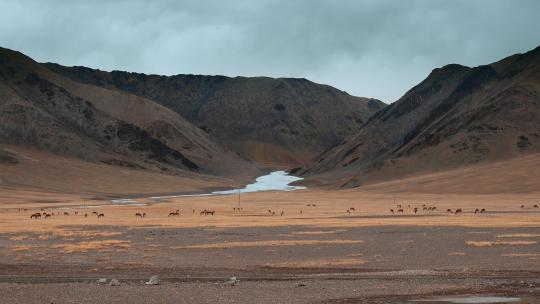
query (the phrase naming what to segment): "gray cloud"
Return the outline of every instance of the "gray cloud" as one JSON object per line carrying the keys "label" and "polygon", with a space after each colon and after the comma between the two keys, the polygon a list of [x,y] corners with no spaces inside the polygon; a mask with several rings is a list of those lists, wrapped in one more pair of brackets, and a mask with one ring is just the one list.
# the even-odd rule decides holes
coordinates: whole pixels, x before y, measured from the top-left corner
{"label": "gray cloud", "polygon": [[108,70],[114,69],[170,75],[180,73],[286,77],[304,77],[317,82],[329,84],[355,95],[379,98],[387,102],[392,102],[425,77],[432,69],[448,63],[457,63],[474,66],[491,62],[511,54],[530,50],[540,44],[540,1],[532,0],[466,0],[444,1],[440,0],[406,1],[357,0],[327,1],[320,0],[156,1],[135,0],[83,1],[38,0],[18,1],[0,0],[0,45],[21,51],[39,61],[49,61],[69,65],[81,65]]}

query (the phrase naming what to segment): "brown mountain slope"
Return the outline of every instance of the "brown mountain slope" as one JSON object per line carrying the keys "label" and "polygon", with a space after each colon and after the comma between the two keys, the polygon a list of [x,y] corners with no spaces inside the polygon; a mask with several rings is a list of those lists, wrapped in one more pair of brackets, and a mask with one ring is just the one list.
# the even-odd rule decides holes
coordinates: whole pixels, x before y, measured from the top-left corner
{"label": "brown mountain slope", "polygon": [[237,77],[185,75],[167,76],[149,75],[116,71],[108,72],[81,67],[65,67],[54,64],[44,64],[48,68],[78,81],[111,89],[115,89],[151,99],[175,111],[216,138],[223,144],[231,148],[247,158],[262,163],[270,163],[274,165],[295,166],[299,164],[307,164],[317,155],[352,134],[356,133],[372,114],[384,107],[383,103],[377,100],[351,96],[344,92],[329,86],[317,84],[304,79],[255,77]]}
{"label": "brown mountain slope", "polygon": [[1,48],[0,53],[0,143],[10,143],[47,150],[58,154],[111,165],[178,174],[189,171],[222,175],[244,170],[248,174],[254,174],[256,168],[243,160],[227,149],[212,141],[207,134],[187,121],[178,114],[150,100],[122,92],[79,83],[51,71],[20,53]]}
{"label": "brown mountain slope", "polygon": [[245,183],[245,181],[213,176],[192,172],[183,172],[179,174],[164,174],[155,170],[136,170],[131,168],[107,165],[98,162],[86,161],[33,148],[25,148],[18,145],[0,144],[0,192],[3,196],[12,192],[23,194],[29,191],[37,191],[49,193],[53,196],[58,196],[62,193],[68,193],[90,197],[125,197],[129,195],[145,194],[184,193],[204,193],[218,189],[229,189]]}
{"label": "brown mountain slope", "polygon": [[372,192],[394,192],[399,196],[400,193],[412,193],[467,194],[509,194],[532,193],[540,194],[540,170],[535,169],[540,167],[540,153],[528,155],[498,162],[482,163],[466,166],[455,169],[432,173],[425,174],[401,179],[366,185],[357,189]]}
{"label": "brown mountain slope", "polygon": [[435,171],[455,168],[481,162],[490,162],[513,158],[540,151],[540,47],[526,53],[509,57],[493,64],[471,68],[453,64],[434,70],[426,79],[406,93],[402,98],[374,115],[356,134],[323,154],[314,166],[306,169],[302,173],[323,184],[329,183],[335,186],[348,187]]}

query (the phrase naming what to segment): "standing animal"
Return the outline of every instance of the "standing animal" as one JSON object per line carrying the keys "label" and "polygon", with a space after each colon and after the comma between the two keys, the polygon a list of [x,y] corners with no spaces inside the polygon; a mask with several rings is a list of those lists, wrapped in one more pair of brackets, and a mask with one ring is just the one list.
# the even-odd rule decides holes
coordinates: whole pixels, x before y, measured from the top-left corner
{"label": "standing animal", "polygon": [[39,213],[35,213],[31,215],[30,218],[32,219],[36,219],[41,218],[41,214]]}
{"label": "standing animal", "polygon": [[536,205],[533,205],[533,209],[534,208],[538,209],[539,208],[538,204],[534,204]]}
{"label": "standing animal", "polygon": [[453,213],[452,209],[447,209],[447,213]]}
{"label": "standing animal", "polygon": [[482,208],[480,211],[480,213],[485,213],[486,211],[486,209]]}
{"label": "standing animal", "polygon": [[405,211],[403,209],[399,209],[398,208],[397,213],[402,213]]}
{"label": "standing animal", "polygon": [[353,207],[348,208],[351,210],[349,211],[355,211],[355,208]]}
{"label": "standing animal", "polygon": [[98,219],[102,217],[104,217],[104,213],[99,213],[97,216]]}
{"label": "standing animal", "polygon": [[135,216],[138,217],[142,218],[143,217],[141,213],[136,213]]}
{"label": "standing animal", "polygon": [[213,216],[215,211],[212,211],[204,209],[204,211],[203,209],[200,213],[200,215],[209,215],[209,214]]}
{"label": "standing animal", "polygon": [[480,210],[479,209],[475,209],[474,214],[476,214],[480,212]]}
{"label": "standing animal", "polygon": [[69,216],[69,213],[67,212],[62,213],[66,216]]}
{"label": "standing animal", "polygon": [[453,213],[457,215],[458,213],[462,213],[462,209],[455,209],[457,210]]}

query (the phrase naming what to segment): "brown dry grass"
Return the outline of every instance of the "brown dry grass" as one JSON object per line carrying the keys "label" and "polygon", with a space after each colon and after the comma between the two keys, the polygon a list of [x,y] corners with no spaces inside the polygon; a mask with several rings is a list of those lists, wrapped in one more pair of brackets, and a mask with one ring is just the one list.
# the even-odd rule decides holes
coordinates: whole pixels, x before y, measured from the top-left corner
{"label": "brown dry grass", "polygon": [[321,235],[330,234],[334,234],[346,231],[347,230],[327,230],[323,231],[298,231],[290,233],[293,235]]}
{"label": "brown dry grass", "polygon": [[101,241],[90,241],[74,243],[69,243],[55,244],[50,246],[50,248],[55,249],[61,249],[64,253],[68,253],[87,252],[90,250],[101,250],[105,249],[114,248],[126,249],[131,247],[130,241],[120,240],[105,240]]}
{"label": "brown dry grass", "polygon": [[270,268],[324,268],[350,266],[354,266],[363,265],[367,263],[367,261],[359,258],[343,258],[339,259],[324,259],[310,260],[294,261],[278,263],[272,263],[266,264],[263,266]]}
{"label": "brown dry grass", "polygon": [[[234,213],[232,209],[237,203],[237,196],[185,197],[169,198],[165,200],[135,199],[136,202],[149,204],[146,206],[111,206],[108,201],[89,199],[89,193],[59,192],[30,189],[23,186],[8,186],[2,184],[0,195],[0,234],[16,233],[11,237],[25,239],[24,233],[38,234],[40,240],[58,237],[74,239],[81,238],[124,238],[116,229],[125,228],[132,229],[153,227],[160,228],[206,228],[215,232],[231,227],[257,227],[298,226],[300,231],[292,232],[288,236],[332,235],[348,228],[374,226],[451,226],[474,227],[540,227],[540,213],[534,209],[521,210],[520,205],[538,201],[539,193],[532,191],[528,193],[458,194],[417,193],[414,187],[397,191],[396,202],[412,208],[405,208],[405,215],[391,215],[388,209],[395,208],[392,195],[388,189],[374,187],[338,191],[310,189],[304,191],[251,193],[242,195],[242,214]],[[55,216],[45,220],[30,220],[29,215],[43,208],[60,207],[66,207],[72,216]],[[177,187],[189,189],[203,188],[204,180],[190,179],[189,183],[179,182]],[[427,213],[420,211],[418,217],[413,214],[412,209],[423,204],[437,206],[438,211]],[[204,209],[216,210],[215,216],[201,216],[191,213],[192,208],[198,211]],[[95,216],[83,217],[84,212],[90,214],[93,210],[104,212],[106,217],[98,220]],[[465,213],[457,216],[445,213],[446,208],[462,208]],[[286,211],[284,216],[267,216],[267,209]],[[167,218],[168,212],[178,209],[182,210],[179,218]],[[480,215],[470,214],[476,208],[486,208],[489,213]],[[343,211],[351,207],[359,211],[345,217]],[[145,212],[148,216],[144,219],[134,218],[135,212]],[[105,205],[93,208],[80,208],[84,201],[88,205]],[[106,179],[100,181],[110,187],[117,184]],[[53,157],[46,161],[62,163],[64,160]],[[19,212],[14,209],[20,207],[29,208],[28,212]],[[307,203],[315,203],[317,207],[306,207]],[[109,230],[97,229],[105,226],[114,227]],[[97,187],[94,192],[102,192],[101,188]],[[525,237],[525,234],[516,235],[512,237]],[[432,187],[433,192],[437,192],[438,187]],[[77,231],[72,227],[84,227]],[[140,191],[149,191],[147,186]],[[35,158],[33,153],[24,152]],[[73,211],[80,211],[76,217]],[[501,238],[510,236],[500,234]],[[86,170],[83,165],[80,172]]]}
{"label": "brown dry grass", "polygon": [[531,238],[540,237],[540,234],[536,234],[520,233],[516,233],[514,234],[504,234],[496,235],[497,238]]}
{"label": "brown dry grass", "polygon": [[18,241],[27,240],[29,237],[26,235],[16,235],[18,236],[13,236],[8,238],[9,240],[14,241]]}
{"label": "brown dry grass", "polygon": [[501,256],[506,257],[536,257],[540,256],[540,254],[538,253],[508,253],[504,254],[501,254]]}
{"label": "brown dry grass", "polygon": [[524,246],[533,245],[537,244],[537,241],[502,241],[496,240],[498,241],[466,241],[466,244],[472,247],[483,247],[502,246]]}
{"label": "brown dry grass", "polygon": [[[389,209],[394,208],[392,195],[383,193],[371,193],[354,190],[341,191],[305,190],[306,191],[253,193],[242,195],[244,211],[240,214],[233,212],[232,207],[237,205],[237,196],[189,197],[170,198],[167,202],[157,202],[151,199],[140,199],[136,201],[151,204],[143,207],[109,205],[92,209],[68,208],[67,212],[80,211],[78,216],[58,216],[45,220],[30,220],[28,215],[42,207],[52,206],[50,203],[32,203],[33,209],[23,213],[12,210],[0,213],[0,233],[39,233],[44,239],[49,236],[73,237],[109,237],[119,232],[98,230],[94,227],[111,226],[131,228],[164,227],[192,228],[196,227],[207,228],[215,231],[231,227],[309,226],[316,229],[298,231],[293,235],[326,234],[336,233],[343,229],[354,227],[379,226],[453,226],[476,227],[540,227],[540,213],[533,210],[524,212],[518,207],[523,203],[533,201],[537,195],[433,195],[409,193],[400,193],[397,198],[397,203],[408,204],[412,207],[424,204],[435,205],[441,211],[415,216],[407,207],[404,215],[391,215]],[[469,213],[473,210],[470,206],[481,206],[498,213],[475,216]],[[215,216],[202,216],[191,213],[192,209],[198,210],[207,209],[216,210]],[[98,220],[95,216],[83,217],[84,212],[90,213],[94,209],[104,212],[106,217]],[[466,213],[458,216],[445,213],[446,208],[462,208]],[[343,210],[353,206],[362,211],[352,216],[343,216]],[[285,216],[267,216],[268,209],[285,211]],[[168,213],[177,209],[182,210],[180,218],[167,218]],[[134,217],[135,212],[145,212],[148,216],[142,220]],[[306,207],[306,203],[317,203],[317,208]],[[74,231],[73,226],[86,227],[81,231]],[[0,194],[0,207],[4,204]],[[82,203],[74,200],[73,205]]]}
{"label": "brown dry grass", "polygon": [[28,251],[32,249],[34,247],[27,245],[16,245],[18,246],[14,246],[10,247],[11,251],[15,252]]}
{"label": "brown dry grass", "polygon": [[174,246],[169,248],[174,249],[226,249],[230,248],[251,247],[281,246],[298,246],[313,245],[336,244],[359,244],[364,242],[360,240],[269,240],[267,241],[255,241],[233,242],[225,242],[219,243],[203,244],[184,246]]}

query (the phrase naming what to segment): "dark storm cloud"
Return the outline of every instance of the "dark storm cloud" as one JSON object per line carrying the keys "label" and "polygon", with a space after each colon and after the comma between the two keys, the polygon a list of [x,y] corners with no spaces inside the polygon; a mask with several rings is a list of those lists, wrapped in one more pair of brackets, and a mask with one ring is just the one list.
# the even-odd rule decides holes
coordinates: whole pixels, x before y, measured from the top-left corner
{"label": "dark storm cloud", "polygon": [[288,77],[304,77],[317,82],[327,83],[355,95],[379,98],[391,103],[427,75],[433,68],[449,63],[472,65],[485,64],[514,53],[527,51],[540,44],[540,1],[515,0],[441,1],[436,0],[414,1],[324,1],[310,0],[174,1],[56,1],[52,0],[18,1],[0,0],[0,45],[21,51],[39,61],[50,61],[68,65],[81,65],[109,70],[115,69],[162,74],[176,74],[180,73]]}

